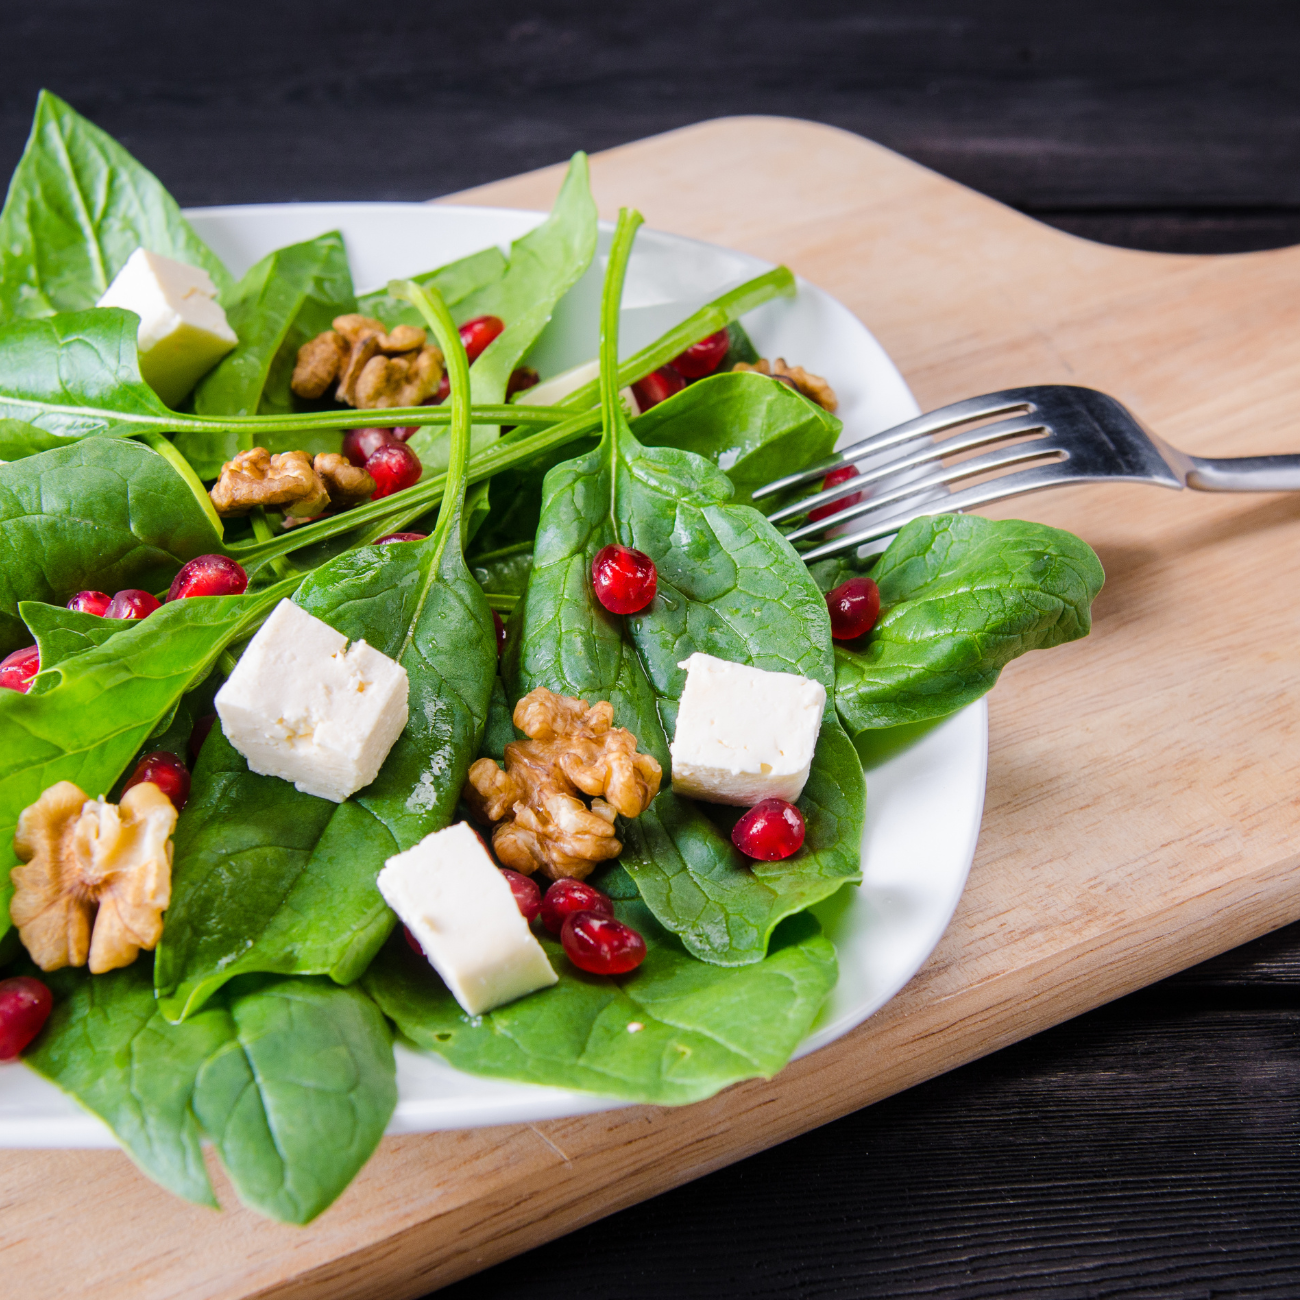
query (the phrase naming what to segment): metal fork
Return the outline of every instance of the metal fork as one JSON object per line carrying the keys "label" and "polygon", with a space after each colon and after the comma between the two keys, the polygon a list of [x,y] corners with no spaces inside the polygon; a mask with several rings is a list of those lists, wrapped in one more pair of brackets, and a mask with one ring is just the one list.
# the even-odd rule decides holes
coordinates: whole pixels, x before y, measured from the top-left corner
{"label": "metal fork", "polygon": [[[753,494],[754,501],[817,480],[838,467],[893,453],[886,461],[828,489],[781,507],[768,517],[774,524],[789,520],[880,483],[885,490],[786,534],[793,544],[859,519],[869,524],[802,553],[808,563],[896,533],[906,523],[921,516],[962,511],[1031,492],[1085,482],[1118,481],[1219,492],[1300,491],[1300,454],[1215,459],[1181,453],[1148,430],[1118,401],[1099,391],[1077,386],[1047,385],[1000,391],[945,406],[846,447],[814,467],[767,484]],[[953,492],[949,485],[964,479],[1019,467],[1029,466]],[[944,467],[943,459],[987,446],[989,451]],[[885,482],[910,471],[920,473],[895,486]],[[995,422],[937,437],[978,420]]]}

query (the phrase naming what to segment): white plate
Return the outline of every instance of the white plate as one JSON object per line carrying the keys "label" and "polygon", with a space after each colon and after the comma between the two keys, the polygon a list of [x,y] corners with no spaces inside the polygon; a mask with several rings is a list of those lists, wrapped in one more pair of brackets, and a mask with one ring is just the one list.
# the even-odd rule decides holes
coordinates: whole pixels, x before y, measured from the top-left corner
{"label": "white plate", "polygon": [[[972,861],[983,805],[987,755],[987,709],[981,701],[903,743],[890,732],[867,757],[869,799],[863,850],[864,881],[815,909],[840,955],[840,979],[798,1056],[834,1041],[881,1007],[917,972],[949,923]],[[415,274],[496,243],[504,247],[543,219],[539,214],[472,207],[356,203],[275,205],[204,209],[188,213],[195,228],[237,277],[268,251],[336,228],[344,232],[355,283],[365,292],[394,277]],[[859,321],[831,296],[800,280],[796,299],[771,302],[743,319],[761,354],[783,356],[827,376],[840,399],[846,443],[919,414],[916,403],[887,354]],[[498,1081],[462,1074],[438,1059],[398,1047],[399,1101],[389,1132],[410,1132],[540,1120],[608,1109],[625,1103],[578,1092]],[[770,268],[748,255],[645,229],[638,236],[624,299],[622,342],[625,355],[644,345],[719,293]],[[0,1147],[99,1147],[115,1145],[108,1128],[22,1064],[0,1065]],[[594,266],[566,298],[534,352],[534,364],[547,375],[596,355],[598,298],[611,229],[605,225]]]}

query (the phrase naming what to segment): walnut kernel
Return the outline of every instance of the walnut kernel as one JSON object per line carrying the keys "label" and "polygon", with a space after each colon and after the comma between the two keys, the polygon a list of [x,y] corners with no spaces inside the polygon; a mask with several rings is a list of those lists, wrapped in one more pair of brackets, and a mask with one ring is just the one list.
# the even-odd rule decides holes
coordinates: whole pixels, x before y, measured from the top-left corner
{"label": "walnut kernel", "polygon": [[748,371],[786,379],[801,393],[829,412],[834,412],[838,406],[838,401],[833,389],[823,377],[807,371],[801,366],[788,366],[784,359],[779,357],[770,362],[764,358],[753,364],[738,362],[732,367],[733,371]]}
{"label": "walnut kernel", "polygon": [[339,453],[319,453],[314,458],[313,467],[328,492],[331,505],[345,509],[369,499],[376,487],[375,481],[365,469],[353,465]]}
{"label": "walnut kernel", "polygon": [[[643,813],[658,792],[663,770],[653,756],[636,752],[636,737],[626,729],[613,727],[613,706],[604,700],[589,709],[586,702],[538,688],[519,700],[513,715],[515,726],[530,738],[506,745],[504,771],[490,758],[480,759],[470,767],[464,796],[473,814],[484,822],[495,823],[492,848],[503,865],[530,875],[539,868],[548,878],[585,878],[599,862],[618,856],[622,847],[613,830],[616,815],[633,818]],[[593,797],[589,808],[578,795]]]}
{"label": "walnut kernel", "polygon": [[178,815],[174,806],[156,785],[146,782],[128,789],[117,806],[102,799],[89,800],[76,785],[65,781],[50,787],[20,815],[14,839],[15,851],[23,863],[10,872],[15,889],[10,914],[32,959],[45,971],[88,964],[94,974],[131,964],[141,949],[153,950],[162,934],[162,915],[169,903],[172,856],[171,835]]}
{"label": "walnut kernel", "polygon": [[291,388],[294,393],[306,399],[318,399],[332,383],[337,379],[350,351],[349,345],[339,333],[329,330],[315,337],[300,348],[291,380]]}
{"label": "walnut kernel", "polygon": [[425,330],[402,323],[389,332],[380,320],[354,313],[335,318],[332,328],[301,347],[291,386],[295,393],[305,398],[319,397],[336,378],[335,399],[362,410],[419,405],[436,392],[443,375],[444,357],[439,349],[428,344]]}
{"label": "walnut kernel", "polygon": [[245,515],[257,506],[283,508],[287,516],[309,517],[321,513],[330,502],[329,492],[305,451],[296,451],[272,454],[264,448],[256,447],[237,454],[234,459],[224,464],[218,481],[209,493],[219,516],[234,517]]}

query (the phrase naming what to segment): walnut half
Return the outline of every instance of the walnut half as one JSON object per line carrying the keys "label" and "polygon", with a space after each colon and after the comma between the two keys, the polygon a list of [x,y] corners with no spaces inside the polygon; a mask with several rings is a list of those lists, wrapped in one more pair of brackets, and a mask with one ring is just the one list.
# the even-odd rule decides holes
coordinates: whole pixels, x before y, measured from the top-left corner
{"label": "walnut half", "polygon": [[425,330],[402,323],[389,332],[380,320],[353,313],[334,318],[333,327],[301,346],[291,381],[292,392],[306,399],[318,399],[336,380],[335,399],[362,410],[418,405],[437,392],[444,373],[444,356],[438,348],[428,344]]}
{"label": "walnut half", "polygon": [[288,518],[309,518],[321,514],[330,504],[344,509],[369,498],[377,484],[363,468],[354,467],[339,453],[319,453],[313,460],[305,450],[271,454],[265,448],[257,447],[239,453],[222,467],[221,475],[209,494],[220,517],[244,516],[257,507],[281,508]]}
{"label": "walnut half", "polygon": [[38,966],[45,971],[88,964],[93,974],[132,964],[141,949],[153,950],[162,934],[162,915],[169,903],[173,847],[170,838],[178,817],[175,807],[156,785],[146,782],[128,789],[117,806],[102,799],[89,800],[74,783],[63,781],[50,787],[20,815],[14,839],[15,851],[23,863],[10,872],[15,889],[10,911],[21,940]]}
{"label": "walnut half", "polygon": [[837,409],[838,401],[833,389],[823,377],[807,371],[801,366],[788,366],[783,357],[770,361],[762,357],[754,364],[739,362],[732,367],[733,371],[748,371],[780,378],[791,384],[796,390],[828,411],[833,412]]}
{"label": "walnut half", "polygon": [[[538,688],[519,700],[513,716],[515,726],[530,738],[506,745],[504,771],[490,758],[479,759],[471,767],[463,796],[476,818],[494,824],[493,848],[501,864],[529,875],[539,867],[548,878],[585,878],[597,863],[617,856],[623,847],[613,831],[616,814],[633,819],[643,813],[658,792],[663,770],[652,756],[636,752],[636,737],[626,729],[612,727],[613,707],[606,701],[589,708],[586,702]],[[589,808],[578,795],[593,797]]]}

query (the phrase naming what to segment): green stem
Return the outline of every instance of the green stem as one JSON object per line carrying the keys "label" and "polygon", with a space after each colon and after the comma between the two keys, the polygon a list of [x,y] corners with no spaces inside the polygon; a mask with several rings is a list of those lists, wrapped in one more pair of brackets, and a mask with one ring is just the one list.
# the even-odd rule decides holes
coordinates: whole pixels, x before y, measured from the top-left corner
{"label": "green stem", "polygon": [[[708,304],[627,360],[618,369],[617,388],[627,387],[668,362],[694,343],[726,327],[743,315],[777,296],[793,296],[796,290],[794,275],[785,267],[780,266],[741,285]],[[563,399],[558,408],[581,409],[589,407],[599,401],[599,379],[590,381]],[[511,409],[522,409],[522,404]]]}
{"label": "green stem", "polygon": [[619,395],[622,385],[618,362],[618,343],[622,292],[636,231],[643,222],[642,216],[634,210],[621,209],[611,247],[602,294],[601,315],[599,384],[606,454],[614,457],[617,438],[627,430],[627,420]]}
{"label": "green stem", "polygon": [[484,592],[485,598],[489,607],[501,613],[508,614],[513,613],[520,597],[512,594]]}
{"label": "green stem", "polygon": [[[252,512],[250,520],[255,537],[261,542],[265,543],[274,540],[274,535],[264,507],[258,506]],[[289,577],[292,572],[283,557],[277,555],[270,560],[272,567],[280,578]]]}
{"label": "green stem", "polygon": [[515,555],[530,552],[534,549],[534,540],[525,540],[510,545],[485,552],[477,553],[468,560],[473,564],[483,564]]}
{"label": "green stem", "polygon": [[[154,425],[159,431],[222,432],[233,430],[250,433],[290,432],[353,428],[358,426],[383,427],[450,424],[454,415],[446,405],[358,410],[343,410],[270,415],[264,414],[206,417],[174,413],[165,417],[131,417],[141,424]],[[472,420],[483,423],[502,422],[533,424],[553,424],[568,417],[572,411],[555,407],[518,407],[507,404],[485,404],[473,408]]]}

